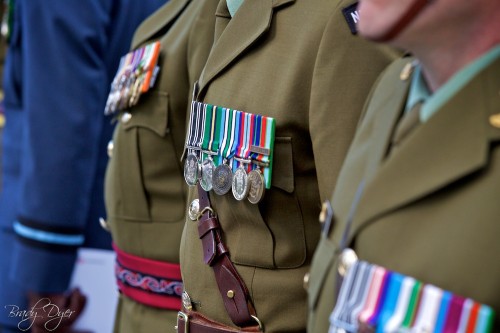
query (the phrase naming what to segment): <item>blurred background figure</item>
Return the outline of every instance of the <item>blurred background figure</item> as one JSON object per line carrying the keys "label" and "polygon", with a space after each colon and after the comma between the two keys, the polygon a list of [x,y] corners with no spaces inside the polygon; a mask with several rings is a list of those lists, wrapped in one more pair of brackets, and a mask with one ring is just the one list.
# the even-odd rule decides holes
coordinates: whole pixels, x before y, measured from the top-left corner
{"label": "blurred background figure", "polygon": [[[3,71],[5,56],[6,51],[7,47],[6,39],[8,30],[7,19],[6,21],[8,11],[7,10],[7,0],[2,0],[0,3],[0,18],[2,18],[2,23],[0,27],[0,77],[3,77]],[[1,142],[2,131],[5,123],[4,110],[4,104],[3,102],[4,98],[3,83],[0,79],[0,144]],[[2,153],[1,144],[0,145],[0,169],[1,167],[1,157]],[[1,175],[0,177],[0,185],[1,183]]]}
{"label": "blurred background figure", "polygon": [[[106,147],[112,132],[111,119],[104,117],[103,112],[110,85],[118,65],[120,56],[127,52],[133,32],[143,19],[167,1],[163,0],[138,1],[126,0],[70,0],[66,1],[44,0],[10,0],[9,52],[6,59],[4,81],[6,122],[3,135],[3,150],[2,187],[0,202],[0,333],[18,331],[20,318],[12,316],[10,304],[22,310],[28,309],[27,296],[29,291],[33,303],[46,296],[60,305],[63,312],[71,300],[76,304],[82,304],[83,297],[77,290],[66,294],[78,247],[111,248],[110,236],[99,227],[98,218],[104,215],[103,186],[104,171],[107,162]],[[64,319],[58,329],[64,329]],[[101,277],[93,276],[98,284]],[[44,331],[33,327],[33,332]]]}

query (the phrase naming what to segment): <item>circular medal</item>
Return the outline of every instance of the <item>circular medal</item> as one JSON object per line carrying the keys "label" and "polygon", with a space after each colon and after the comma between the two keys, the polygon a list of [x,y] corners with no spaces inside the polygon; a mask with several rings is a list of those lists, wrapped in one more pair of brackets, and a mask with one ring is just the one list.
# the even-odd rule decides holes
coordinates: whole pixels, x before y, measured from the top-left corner
{"label": "circular medal", "polygon": [[248,191],[249,190],[248,183],[248,176],[245,170],[241,165],[240,167],[238,167],[233,176],[232,183],[232,191],[235,198],[235,199],[240,201],[247,197]]}
{"label": "circular medal", "polygon": [[210,158],[206,158],[203,162],[201,166],[201,173],[200,184],[202,188],[206,191],[210,191],[212,189],[213,185],[213,174],[215,167],[213,160]]}
{"label": "circular medal", "polygon": [[196,221],[198,218],[199,212],[200,210],[199,199],[194,199],[189,206],[188,210],[188,214],[189,218],[193,221]]}
{"label": "circular medal", "polygon": [[230,167],[226,164],[222,164],[217,166],[213,172],[212,183],[214,192],[218,195],[223,195],[229,192],[231,188],[232,184],[232,172]]}
{"label": "circular medal", "polygon": [[252,204],[256,204],[260,202],[263,197],[265,189],[264,182],[264,178],[261,172],[257,169],[258,170],[252,170],[248,175],[248,184],[249,190],[248,195],[248,199]]}
{"label": "circular medal", "polygon": [[184,170],[184,177],[187,184],[191,186],[195,186],[197,183],[199,177],[198,174],[198,159],[195,154],[191,153],[187,156],[187,157],[185,161]]}

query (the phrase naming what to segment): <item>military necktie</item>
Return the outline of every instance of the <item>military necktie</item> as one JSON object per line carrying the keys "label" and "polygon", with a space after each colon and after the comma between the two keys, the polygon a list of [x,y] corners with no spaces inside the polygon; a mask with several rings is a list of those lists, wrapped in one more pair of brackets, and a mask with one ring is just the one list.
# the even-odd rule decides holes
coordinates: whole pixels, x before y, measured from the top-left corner
{"label": "military necktie", "polygon": [[400,144],[411,132],[413,130],[420,124],[420,111],[424,102],[420,101],[416,103],[409,111],[403,115],[402,119],[399,122],[395,129],[391,143],[393,148]]}

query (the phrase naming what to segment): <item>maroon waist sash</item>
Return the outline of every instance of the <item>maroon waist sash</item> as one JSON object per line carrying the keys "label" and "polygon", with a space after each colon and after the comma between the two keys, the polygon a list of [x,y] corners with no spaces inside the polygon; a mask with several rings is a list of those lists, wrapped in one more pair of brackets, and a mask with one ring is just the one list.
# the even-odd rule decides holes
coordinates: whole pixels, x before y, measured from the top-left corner
{"label": "maroon waist sash", "polygon": [[115,269],[115,275],[118,286],[122,294],[141,304],[153,307],[177,311],[181,309],[181,298],[183,287],[180,270],[180,265],[166,262],[143,258],[126,253],[113,244],[113,248],[117,255]]}

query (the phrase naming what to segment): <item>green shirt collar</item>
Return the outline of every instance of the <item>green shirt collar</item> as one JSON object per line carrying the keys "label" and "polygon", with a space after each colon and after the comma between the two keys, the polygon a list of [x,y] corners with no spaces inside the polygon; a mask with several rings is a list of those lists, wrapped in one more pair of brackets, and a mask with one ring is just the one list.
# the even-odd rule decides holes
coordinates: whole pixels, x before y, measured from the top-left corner
{"label": "green shirt collar", "polygon": [[420,66],[416,67],[412,80],[405,110],[409,110],[416,103],[420,101],[424,101],[420,113],[420,122],[425,122],[430,118],[449,100],[469,82],[480,72],[500,57],[500,45],[498,45],[459,71],[454,75],[440,88],[432,95],[423,77]]}
{"label": "green shirt collar", "polygon": [[235,14],[243,2],[245,0],[226,0],[228,9],[232,18]]}

